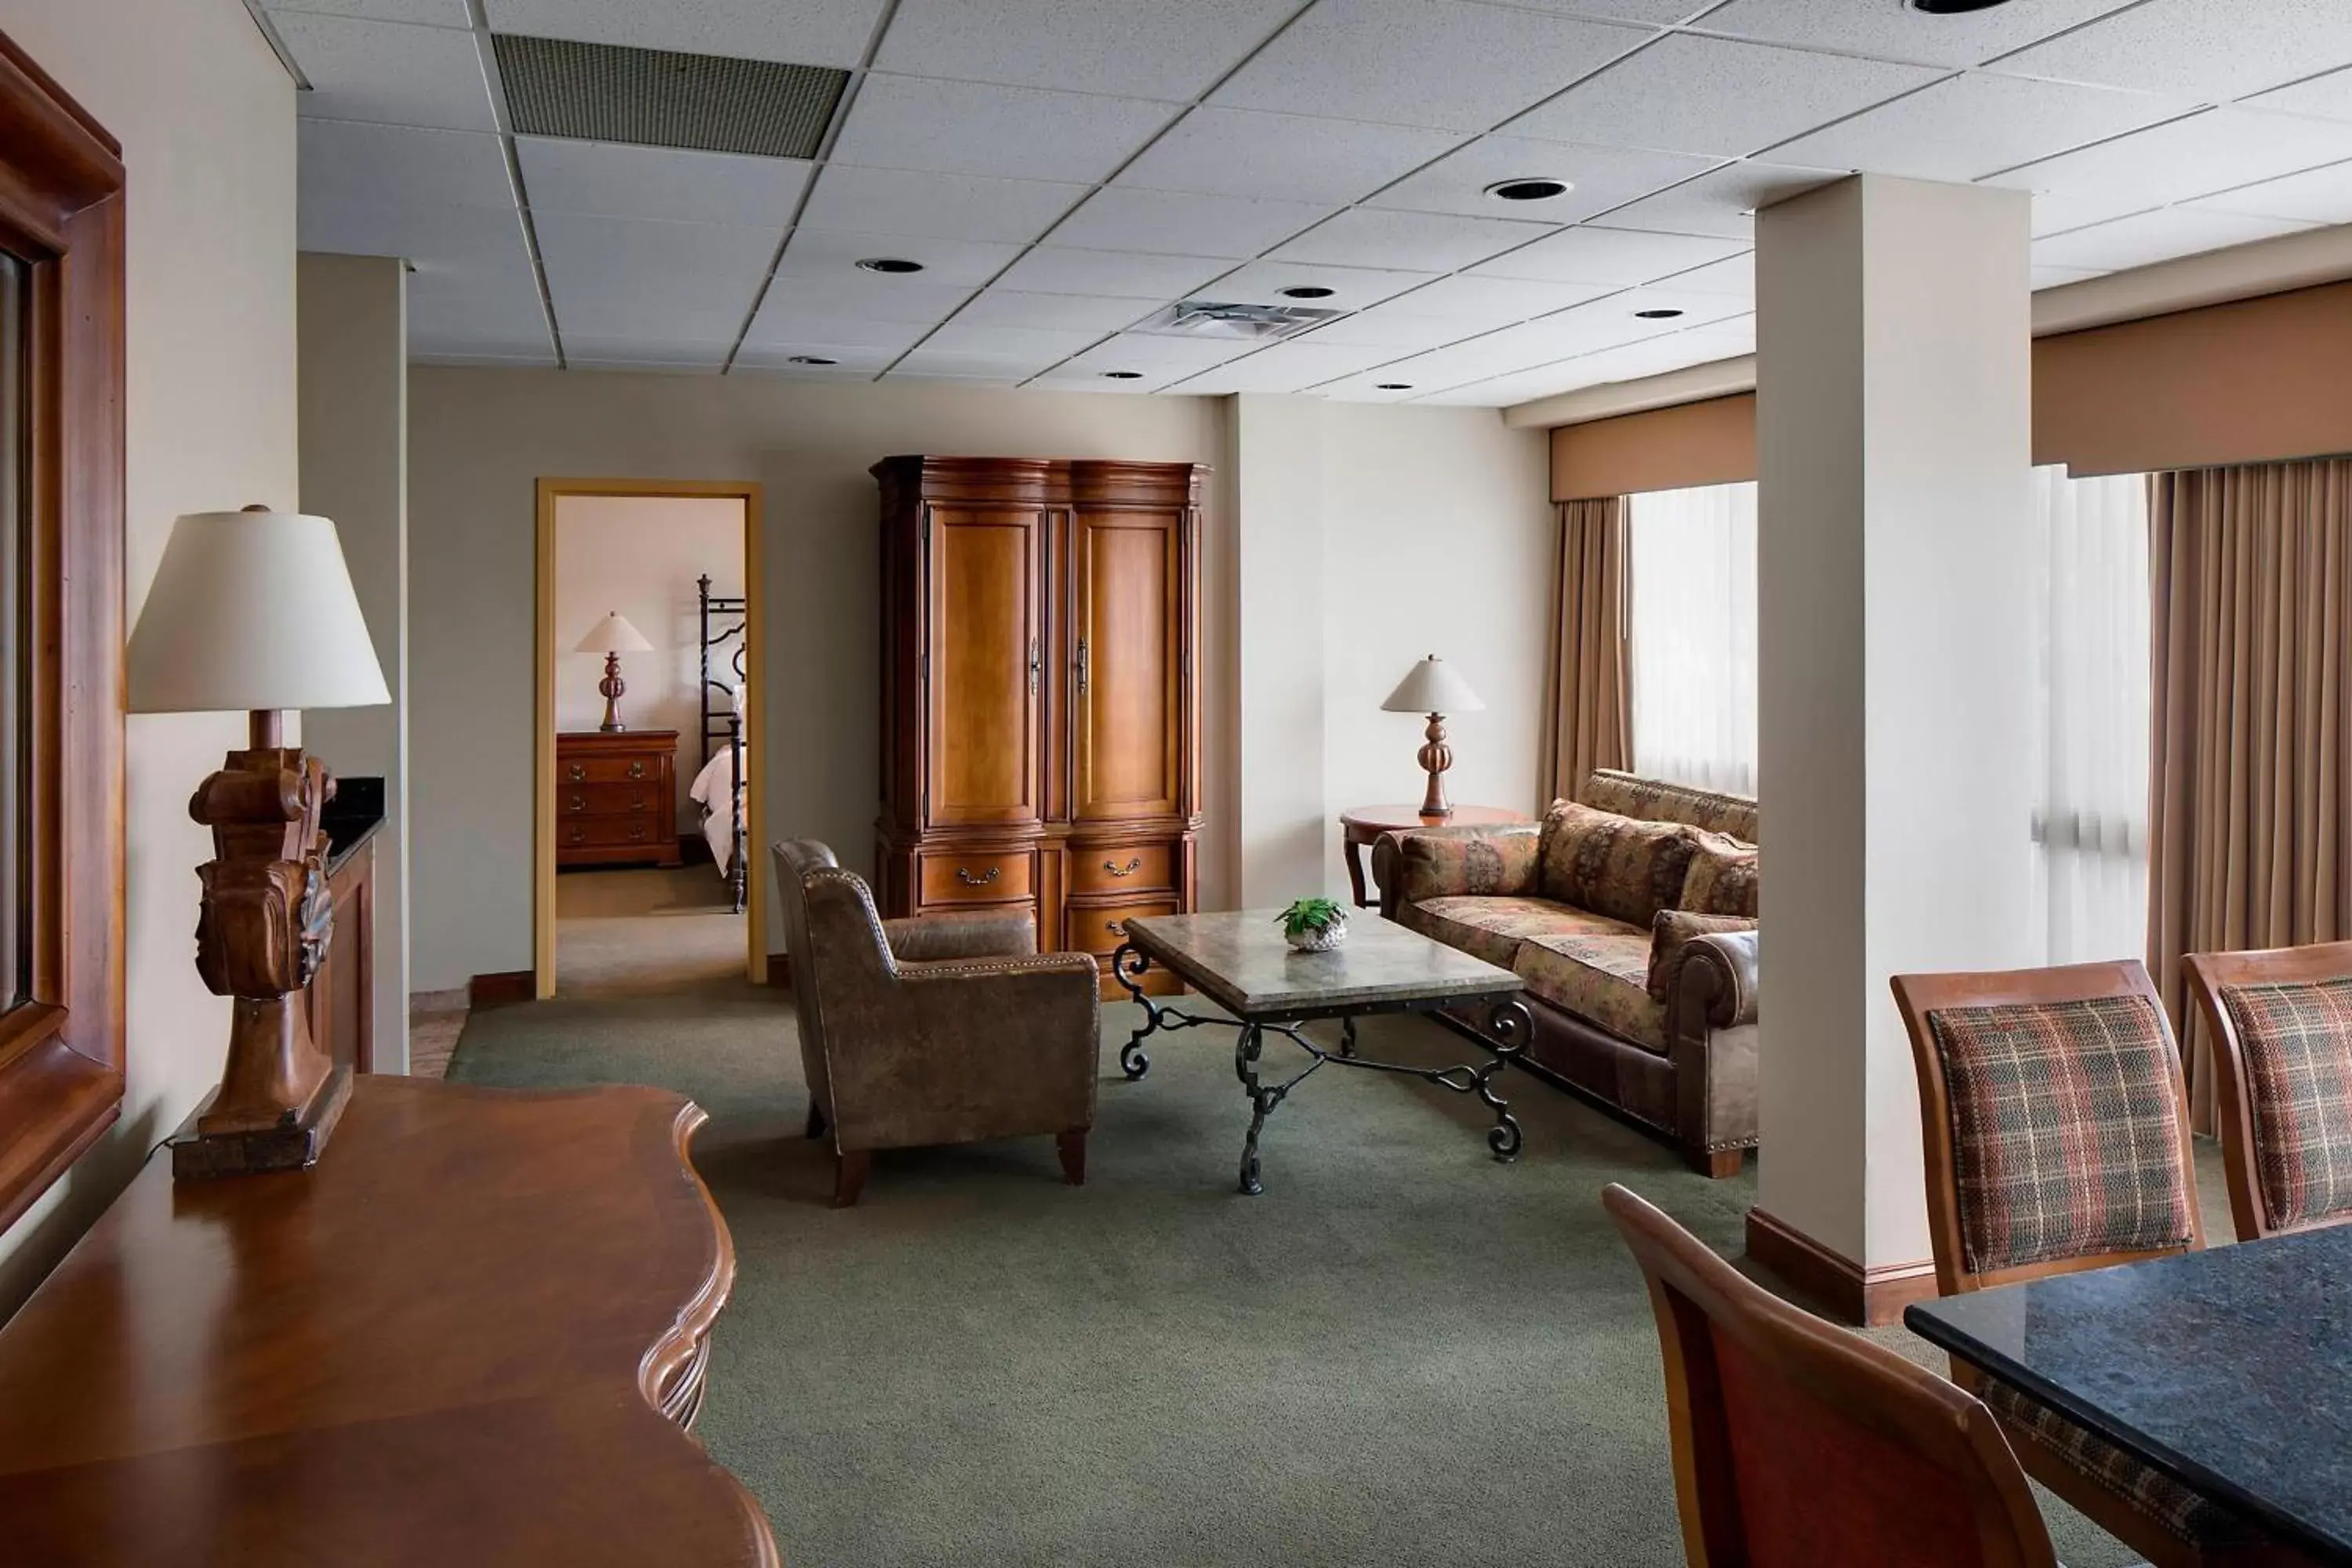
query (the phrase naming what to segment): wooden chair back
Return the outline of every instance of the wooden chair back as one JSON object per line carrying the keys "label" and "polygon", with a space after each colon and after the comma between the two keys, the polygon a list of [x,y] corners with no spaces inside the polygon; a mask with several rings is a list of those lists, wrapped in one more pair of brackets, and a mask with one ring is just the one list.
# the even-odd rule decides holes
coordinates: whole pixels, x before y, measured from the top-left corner
{"label": "wooden chair back", "polygon": [[[1927,1206],[1939,1294],[1946,1295],[2202,1248],[2204,1237],[2197,1202],[2188,1105],[2178,1047],[2154,985],[2140,962],[2126,960],[2030,970],[1895,975],[1890,981],[1912,1047],[1921,1105]],[[2148,1004],[2171,1055],[2170,1085],[2178,1129],[2178,1173],[2188,1199],[2189,1247],[2098,1253],[1980,1271],[1971,1268],[1963,1242],[1963,1217],[1951,1088],[1930,1021],[1932,1015],[1952,1008],[2049,1005],[2123,997],[2139,997]]]}
{"label": "wooden chair back", "polygon": [[2052,1546],[2018,1460],[1990,1413],[1972,1395],[1892,1352],[1780,1300],[1743,1276],[1659,1210],[1621,1185],[1611,1184],[1602,1200],[1646,1277],[1661,1341],[1678,1505],[1687,1562],[1695,1568],[1850,1568],[1899,1563],[1916,1568],[2055,1568]]}
{"label": "wooden chair back", "polygon": [[2352,978],[2352,942],[2278,949],[2187,955],[2183,964],[2212,1043],[2216,1110],[2234,1228],[2240,1241],[2352,1221],[2352,1215],[2274,1224],[2260,1175],[2263,1144],[2255,1113],[2252,1079],[2245,1044],[2221,994],[2224,988],[2267,984],[2299,984]]}

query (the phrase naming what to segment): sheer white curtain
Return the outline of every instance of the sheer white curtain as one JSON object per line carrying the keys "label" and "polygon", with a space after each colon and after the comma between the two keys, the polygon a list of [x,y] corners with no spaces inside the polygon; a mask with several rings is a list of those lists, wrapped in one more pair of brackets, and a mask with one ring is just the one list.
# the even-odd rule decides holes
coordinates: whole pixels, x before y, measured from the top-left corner
{"label": "sheer white curtain", "polygon": [[2040,546],[2033,558],[2040,647],[2036,723],[2042,791],[2034,825],[2044,948],[2053,964],[2144,955],[2147,944],[2148,761],[2151,732],[2148,516],[2147,479],[2139,475],[2072,479],[2055,467],[2034,470],[2035,517]]}
{"label": "sheer white curtain", "polygon": [[1755,793],[1757,746],[1757,485],[1749,482],[1637,494],[1631,498],[1628,531],[1630,591],[1629,641],[1634,771],[1647,776],[1748,795]]}

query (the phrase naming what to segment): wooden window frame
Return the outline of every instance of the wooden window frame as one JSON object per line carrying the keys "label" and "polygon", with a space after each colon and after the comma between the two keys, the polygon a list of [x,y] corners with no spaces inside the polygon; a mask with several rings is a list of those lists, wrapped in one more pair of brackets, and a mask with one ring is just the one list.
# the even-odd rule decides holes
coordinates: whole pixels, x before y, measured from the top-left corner
{"label": "wooden window frame", "polygon": [[0,1229],[15,1222],[121,1114],[125,1081],[123,934],[125,860],[122,670],[126,333],[123,170],[120,144],[7,37],[0,33],[0,245],[31,265],[26,320],[30,341],[28,503],[25,513],[27,802],[30,938],[25,1003],[0,1016]]}

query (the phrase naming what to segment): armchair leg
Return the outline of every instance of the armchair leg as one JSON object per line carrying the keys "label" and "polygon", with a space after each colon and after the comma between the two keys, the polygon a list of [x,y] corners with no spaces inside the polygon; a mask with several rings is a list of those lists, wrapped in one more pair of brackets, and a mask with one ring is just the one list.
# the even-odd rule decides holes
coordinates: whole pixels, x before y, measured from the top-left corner
{"label": "armchair leg", "polygon": [[857,1202],[871,1168],[871,1152],[866,1150],[842,1151],[836,1157],[836,1177],[833,1205],[837,1208],[854,1206]]}
{"label": "armchair leg", "polygon": [[1745,1150],[1737,1148],[1711,1151],[1701,1150],[1685,1151],[1685,1160],[1691,1169],[1712,1179],[1726,1179],[1739,1174],[1743,1167]]}
{"label": "armchair leg", "polygon": [[1074,1186],[1081,1186],[1085,1184],[1087,1133],[1083,1131],[1064,1131],[1056,1135],[1057,1151],[1066,1183]]}
{"label": "armchair leg", "polygon": [[823,1136],[827,1125],[823,1110],[817,1101],[812,1097],[808,1110],[804,1135],[811,1140]]}

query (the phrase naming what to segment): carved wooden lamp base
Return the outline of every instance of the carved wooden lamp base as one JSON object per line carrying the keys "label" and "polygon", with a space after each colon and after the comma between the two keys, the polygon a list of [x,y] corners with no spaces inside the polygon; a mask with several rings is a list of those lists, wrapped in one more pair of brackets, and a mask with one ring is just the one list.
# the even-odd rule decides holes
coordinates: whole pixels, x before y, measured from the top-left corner
{"label": "carved wooden lamp base", "polygon": [[625,693],[625,684],[621,676],[618,654],[607,651],[604,675],[597,689],[605,700],[604,714],[599,728],[603,732],[618,732],[626,730],[617,716],[617,700]]}
{"label": "carved wooden lamp base", "polygon": [[1450,768],[1453,759],[1442,714],[1431,713],[1428,717],[1424,745],[1416,752],[1416,762],[1426,771],[1427,780],[1424,799],[1419,813],[1425,819],[1446,819],[1454,814],[1444,788],[1443,775]]}

